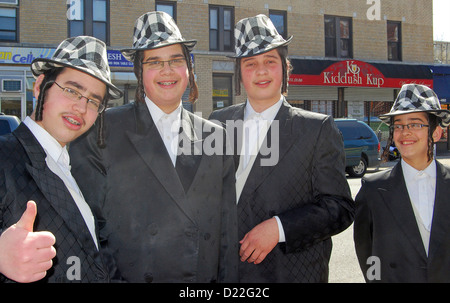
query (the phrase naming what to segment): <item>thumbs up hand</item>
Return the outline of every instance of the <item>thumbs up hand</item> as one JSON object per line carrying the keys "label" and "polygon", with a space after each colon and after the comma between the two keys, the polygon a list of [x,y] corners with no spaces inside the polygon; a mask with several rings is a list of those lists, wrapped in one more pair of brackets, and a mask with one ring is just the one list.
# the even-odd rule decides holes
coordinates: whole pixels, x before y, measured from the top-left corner
{"label": "thumbs up hand", "polygon": [[0,235],[0,273],[12,280],[19,282],[32,282],[37,281],[45,277],[47,270],[51,268],[52,264],[52,260],[56,255],[56,251],[53,246],[56,240],[53,234],[45,231],[41,232],[33,232],[33,227],[37,212],[37,207],[34,201],[27,202],[27,208],[18,222],[7,229]]}

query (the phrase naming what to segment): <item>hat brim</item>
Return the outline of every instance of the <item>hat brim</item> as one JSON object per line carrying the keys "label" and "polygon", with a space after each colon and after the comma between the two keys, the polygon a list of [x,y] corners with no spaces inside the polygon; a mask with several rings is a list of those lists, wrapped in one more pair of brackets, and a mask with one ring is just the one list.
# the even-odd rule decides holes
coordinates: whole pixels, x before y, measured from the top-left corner
{"label": "hat brim", "polygon": [[137,51],[142,51],[156,49],[177,44],[184,44],[187,48],[190,53],[194,48],[197,42],[197,40],[185,40],[183,41],[177,41],[166,43],[160,43],[156,45],[152,46],[145,47],[139,48],[124,49],[120,50],[122,54],[128,61],[133,62],[134,60],[135,55]]}
{"label": "hat brim", "polygon": [[250,57],[262,54],[273,50],[280,47],[285,46],[286,46],[292,41],[293,37],[294,36],[290,36],[287,40],[283,41],[280,43],[274,43],[270,44],[265,48],[257,51],[256,53],[252,52],[245,55],[234,55],[226,56],[229,58],[235,58],[235,59],[239,58],[243,58]]}
{"label": "hat brim", "polygon": [[123,92],[118,88],[114,85],[106,80],[95,75],[91,73],[89,69],[75,66],[68,63],[62,62],[56,60],[45,58],[37,58],[32,61],[31,66],[31,70],[35,78],[49,70],[56,68],[64,67],[68,67],[82,72],[87,74],[103,82],[108,88],[109,95],[111,99],[117,99],[123,97]]}
{"label": "hat brim", "polygon": [[431,110],[409,110],[405,111],[399,110],[385,114],[378,116],[380,120],[388,125],[392,124],[391,123],[391,118],[394,116],[402,115],[412,113],[423,112],[435,115],[436,116],[441,120],[440,124],[442,127],[446,127],[450,125],[450,111],[448,110],[443,109],[439,110],[433,110],[435,109]]}

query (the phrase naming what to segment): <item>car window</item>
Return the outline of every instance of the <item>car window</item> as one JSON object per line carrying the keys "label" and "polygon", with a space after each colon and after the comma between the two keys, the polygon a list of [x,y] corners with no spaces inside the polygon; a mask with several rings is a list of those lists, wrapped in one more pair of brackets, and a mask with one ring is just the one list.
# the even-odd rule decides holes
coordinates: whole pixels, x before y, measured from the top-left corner
{"label": "car window", "polygon": [[360,135],[364,138],[371,138],[373,134],[372,133],[369,128],[362,125],[359,127],[360,131]]}
{"label": "car window", "polygon": [[337,125],[340,131],[341,131],[344,138],[344,140],[354,140],[358,138],[359,136],[358,137],[357,127],[352,123],[339,123]]}
{"label": "car window", "polygon": [[3,135],[11,132],[11,131],[8,121],[4,120],[0,120],[0,135]]}

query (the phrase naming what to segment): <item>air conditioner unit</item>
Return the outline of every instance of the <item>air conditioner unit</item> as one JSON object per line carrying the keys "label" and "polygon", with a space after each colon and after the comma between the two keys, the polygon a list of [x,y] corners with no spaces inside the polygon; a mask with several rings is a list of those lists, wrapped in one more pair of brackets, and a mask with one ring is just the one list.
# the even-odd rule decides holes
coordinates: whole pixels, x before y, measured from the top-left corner
{"label": "air conditioner unit", "polygon": [[12,79],[2,79],[2,83],[1,88],[2,92],[22,92],[22,80]]}

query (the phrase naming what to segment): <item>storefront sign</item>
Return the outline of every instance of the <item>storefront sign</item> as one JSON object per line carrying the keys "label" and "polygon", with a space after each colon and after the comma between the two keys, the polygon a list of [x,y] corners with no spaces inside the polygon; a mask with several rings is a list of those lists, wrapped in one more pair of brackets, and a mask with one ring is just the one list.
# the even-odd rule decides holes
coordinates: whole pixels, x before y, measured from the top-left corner
{"label": "storefront sign", "polygon": [[111,67],[133,67],[133,63],[125,59],[120,51],[116,50],[107,50],[108,62],[110,66]]}
{"label": "storefront sign", "polygon": [[[20,64],[27,65],[31,64],[34,59],[39,58],[51,58],[55,51],[55,49],[51,48],[32,48],[10,47],[0,47],[0,64]],[[108,50],[107,53],[108,58],[108,62],[111,67],[132,67],[133,64],[124,58],[119,50]]]}
{"label": "storefront sign", "polygon": [[49,58],[54,54],[55,49],[41,48],[30,48],[8,47],[0,47],[0,63],[9,64],[30,64],[36,58]]}
{"label": "storefront sign", "polygon": [[387,78],[374,66],[368,63],[356,60],[346,60],[334,63],[325,69],[319,74],[292,74],[289,80],[289,85],[314,85],[327,86],[350,87],[363,87],[378,88],[382,87],[389,88],[399,88],[404,84],[414,83],[421,84],[433,87],[433,79],[419,79],[397,78]]}

